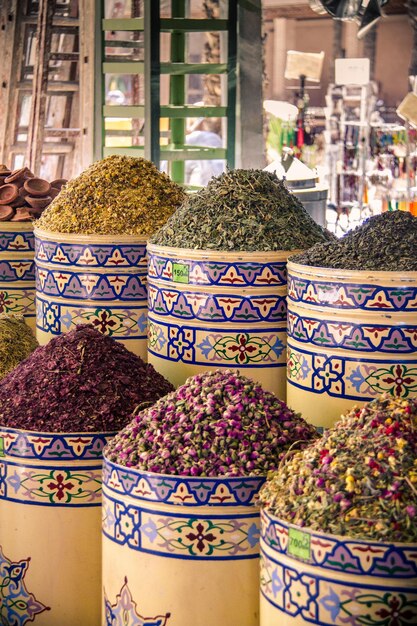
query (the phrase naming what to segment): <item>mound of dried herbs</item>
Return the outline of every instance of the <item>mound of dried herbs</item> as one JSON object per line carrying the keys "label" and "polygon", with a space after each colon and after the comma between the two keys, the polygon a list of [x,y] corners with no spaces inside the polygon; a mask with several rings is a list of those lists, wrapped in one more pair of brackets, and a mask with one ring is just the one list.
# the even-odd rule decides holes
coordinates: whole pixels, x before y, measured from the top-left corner
{"label": "mound of dried herbs", "polygon": [[264,486],[260,494],[263,505],[280,518],[297,525],[332,534],[358,538],[417,543],[417,399],[400,400],[386,394],[359,408],[355,407],[332,428],[326,431],[321,439],[310,444],[301,451],[293,454]]}
{"label": "mound of dried herbs", "polygon": [[154,233],[162,226],[184,199],[185,195],[182,189],[165,174],[159,171],[153,163],[142,158],[113,155],[95,163],[77,177],[69,182],[36,223],[37,227],[52,232],[80,234],[123,234],[147,236]]}
{"label": "mound of dried herbs", "polygon": [[0,380],[9,372],[15,368],[18,364],[29,356],[39,345],[30,327],[27,325],[23,316],[11,314],[0,314]]}
{"label": "mound of dried herbs", "polygon": [[190,196],[160,230],[150,239],[153,244],[183,248],[237,251],[267,251],[305,249],[319,242],[324,242],[335,239],[332,234],[317,224],[310,216],[299,201],[273,173],[260,170],[248,170],[236,169],[212,178],[207,187]]}
{"label": "mound of dried herbs", "polygon": [[144,403],[152,403],[173,389],[172,385],[149,364],[145,364],[140,358],[129,351],[120,343],[100,333],[91,326],[81,324],[73,331],[53,339],[46,345],[38,348],[2,380],[0,387],[0,426],[50,432],[71,432],[116,431],[126,425],[135,409]]}
{"label": "mound of dried herbs", "polygon": [[350,270],[395,271],[417,271],[417,218],[410,213],[401,211],[389,212],[369,218],[363,224],[336,241],[324,244],[318,244],[300,255],[293,256],[290,260],[303,265]]}
{"label": "mound of dried herbs", "polygon": [[263,390],[261,386],[233,370],[217,370],[192,376],[176,391],[159,400],[155,405],[140,412],[127,427],[118,434],[106,449],[106,457],[113,462],[126,466],[163,474],[202,476],[228,476],[265,475],[268,471],[277,467],[281,458],[290,447],[299,447],[317,435],[316,430],[291,410],[273,394]]}

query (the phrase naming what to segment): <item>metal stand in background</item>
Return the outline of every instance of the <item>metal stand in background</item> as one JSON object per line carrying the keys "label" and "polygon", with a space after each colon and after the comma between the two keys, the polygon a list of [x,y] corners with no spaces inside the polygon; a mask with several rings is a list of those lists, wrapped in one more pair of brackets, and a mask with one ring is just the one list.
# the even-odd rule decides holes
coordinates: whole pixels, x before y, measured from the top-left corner
{"label": "metal stand in background", "polygon": [[[171,176],[178,182],[184,182],[185,160],[226,159],[229,167],[235,167],[236,90],[237,0],[228,0],[228,19],[195,19],[186,17],[186,0],[172,0],[171,18],[160,18],[160,0],[145,0],[143,18],[104,18],[103,0],[96,0],[96,14],[99,25],[99,41],[96,46],[95,59],[97,82],[94,107],[95,113],[95,155],[97,159],[110,154],[121,154],[133,156],[145,156],[159,165],[161,159],[171,163]],[[227,78],[227,104],[223,106],[199,106],[187,104],[186,91],[186,77],[193,74],[224,74]],[[228,61],[224,63],[188,63],[186,56],[186,41],[187,33],[223,32],[227,34]],[[185,141],[185,126],[186,118],[201,118],[218,117],[227,119],[227,139],[225,148],[213,148],[202,146],[188,146]],[[105,103],[105,76],[130,74],[144,76],[144,101],[128,105],[110,105]],[[128,146],[106,146],[107,133],[106,120],[111,117],[129,120],[142,119],[144,131],[139,139]],[[106,54],[112,48],[133,46],[131,40],[106,39],[106,32],[124,32],[143,33],[144,52],[141,58],[128,56],[114,60],[114,54]],[[171,33],[171,61],[160,62],[159,40],[161,32]],[[165,74],[170,76],[170,104],[160,106],[160,77]],[[161,144],[160,121],[165,118],[169,120],[169,142],[166,146]]]}

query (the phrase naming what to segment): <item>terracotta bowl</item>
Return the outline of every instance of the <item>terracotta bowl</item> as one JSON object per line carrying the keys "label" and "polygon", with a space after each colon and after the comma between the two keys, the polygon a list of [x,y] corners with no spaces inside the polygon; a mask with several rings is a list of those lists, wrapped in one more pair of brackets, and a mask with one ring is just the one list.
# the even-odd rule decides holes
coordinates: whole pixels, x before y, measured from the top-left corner
{"label": "terracotta bowl", "polygon": [[50,191],[51,187],[50,183],[44,179],[38,178],[30,178],[25,181],[24,186],[25,190],[29,193],[30,196],[35,197],[44,197],[48,195]]}
{"label": "terracotta bowl", "polygon": [[11,206],[5,205],[2,206],[0,206],[0,221],[10,221],[15,214],[14,210]]}
{"label": "terracotta bowl", "polygon": [[18,186],[21,186],[17,183],[23,183],[26,177],[26,174],[28,170],[26,167],[16,170],[14,170],[5,180],[6,185],[7,184],[12,183],[18,184]]}
{"label": "terracotta bowl", "polygon": [[42,209],[49,205],[52,200],[53,199],[49,196],[41,197],[27,196],[25,199],[27,204],[28,204],[33,208],[38,209]]}
{"label": "terracotta bowl", "polygon": [[59,190],[61,190],[62,186],[64,186],[69,181],[66,179],[57,179],[51,182],[51,186]]}
{"label": "terracotta bowl", "polygon": [[22,222],[29,221],[31,220],[31,216],[26,206],[22,208],[17,208],[16,210],[16,214],[12,219],[11,221],[16,222]]}
{"label": "terracotta bowl", "polygon": [[0,189],[0,205],[8,205],[12,202],[17,199],[19,194],[17,185],[12,184],[4,184]]}

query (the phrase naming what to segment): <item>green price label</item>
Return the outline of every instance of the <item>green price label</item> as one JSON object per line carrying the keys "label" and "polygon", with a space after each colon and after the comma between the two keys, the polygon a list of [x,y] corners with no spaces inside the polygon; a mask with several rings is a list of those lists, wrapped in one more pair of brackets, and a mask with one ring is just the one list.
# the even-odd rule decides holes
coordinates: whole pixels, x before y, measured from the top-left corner
{"label": "green price label", "polygon": [[289,541],[287,550],[288,554],[293,556],[301,560],[307,561],[311,561],[311,535],[307,533],[297,529],[293,528],[289,528]]}
{"label": "green price label", "polygon": [[2,437],[0,437],[0,457],[4,457],[5,456],[4,445],[4,438]]}
{"label": "green price label", "polygon": [[174,282],[184,283],[188,284],[189,282],[189,266],[184,264],[177,263],[173,263],[173,278]]}

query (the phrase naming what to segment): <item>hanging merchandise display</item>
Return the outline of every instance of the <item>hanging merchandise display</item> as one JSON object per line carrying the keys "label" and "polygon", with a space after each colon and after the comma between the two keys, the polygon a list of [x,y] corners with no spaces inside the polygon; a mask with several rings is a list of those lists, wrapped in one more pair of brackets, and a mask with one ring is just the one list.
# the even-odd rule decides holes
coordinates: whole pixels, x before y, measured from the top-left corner
{"label": "hanging merchandise display", "polygon": [[81,326],[74,331],[51,340],[47,346],[40,347],[2,379],[0,387],[0,445],[2,488],[0,492],[0,517],[1,539],[0,561],[1,595],[0,613],[3,623],[23,625],[35,617],[39,626],[96,626],[100,623],[101,607],[101,586],[100,573],[101,555],[100,526],[102,450],[114,433],[128,422],[127,418],[139,405],[152,403],[174,388],[149,365],[121,345],[88,326]]}
{"label": "hanging merchandise display", "polygon": [[218,370],[190,377],[184,385],[141,412],[115,438],[105,450],[103,493],[103,578],[104,601],[109,611],[119,613],[122,602],[117,603],[123,583],[127,582],[133,602],[139,602],[144,615],[169,615],[168,626],[218,626],[222,624],[245,626],[259,626],[259,512],[256,497],[268,471],[277,468],[287,452],[299,449],[318,436],[315,428],[307,423],[273,395],[251,380],[231,370]]}
{"label": "hanging merchandise display", "polygon": [[332,235],[313,221],[297,199],[274,174],[260,170],[234,170],[212,179],[207,187],[191,196],[153,238],[148,246],[149,262],[148,277],[149,327],[148,350],[150,362],[176,385],[182,384],[187,376],[214,367],[236,367],[285,399],[286,301],[286,261],[291,250],[308,248],[315,242],[332,240]]}
{"label": "hanging merchandise display", "polygon": [[364,403],[384,391],[403,398],[417,395],[416,315],[417,311],[417,219],[407,212],[397,211],[373,217],[338,241],[324,245],[320,244],[300,255],[291,258],[288,267],[288,375],[287,397],[290,405],[320,427],[329,427],[352,402]]}
{"label": "hanging merchandise display", "polygon": [[327,187],[319,183],[317,176],[312,170],[298,159],[293,156],[292,151],[288,150],[284,150],[281,159],[278,159],[266,167],[264,171],[274,172],[280,180],[284,180],[287,187],[300,201],[311,217],[319,224],[324,227],[326,224],[326,207],[328,191]]}
{"label": "hanging merchandise display", "polygon": [[78,177],[68,183],[61,194],[36,223],[37,335],[39,342],[44,344],[53,337],[72,329],[79,323],[91,323],[99,330],[124,343],[130,349],[142,357],[147,358],[147,298],[146,275],[147,271],[146,244],[149,236],[165,222],[185,196],[181,188],[148,161],[124,156],[112,156],[95,163]]}
{"label": "hanging merchandise display", "polygon": [[388,3],[389,0],[357,0],[353,2],[350,0],[310,0],[310,5],[315,12],[322,14],[330,14],[334,19],[338,19],[346,21],[353,21],[357,23],[359,27],[357,35],[359,39],[363,38],[371,28],[375,26],[379,19],[382,17],[381,8]]}

